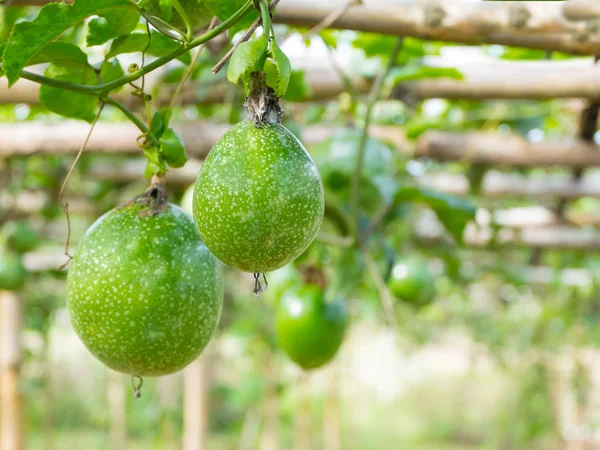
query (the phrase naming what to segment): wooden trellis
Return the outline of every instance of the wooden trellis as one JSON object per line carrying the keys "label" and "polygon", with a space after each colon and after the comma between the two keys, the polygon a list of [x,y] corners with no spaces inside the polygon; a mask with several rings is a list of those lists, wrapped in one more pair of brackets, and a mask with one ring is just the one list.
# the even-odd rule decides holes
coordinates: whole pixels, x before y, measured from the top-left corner
{"label": "wooden trellis", "polygon": [[[398,5],[351,5],[331,26],[337,28],[473,45],[498,44],[592,56],[600,55],[599,4],[594,1],[573,0],[568,2],[463,2],[435,1],[405,2]],[[600,69],[590,66],[551,61],[531,63],[515,62],[488,63],[494,67],[457,67],[465,76],[464,80],[438,79],[404,83],[393,90],[393,98],[416,101],[431,98],[464,99],[501,99],[600,98]],[[513,167],[548,167],[559,166],[575,169],[600,166],[600,150],[596,145],[574,138],[557,141],[528,142],[519,137],[488,133],[447,133],[431,132],[424,134],[417,144],[415,156],[439,160]],[[13,294],[0,291],[0,374],[4,388],[0,393],[0,450],[21,450],[20,401],[17,384],[20,359],[19,332],[20,302]],[[575,218],[563,215],[552,209],[538,210],[540,219],[534,229],[514,218],[495,221],[502,227],[497,237],[501,245],[600,251],[600,236],[595,230],[577,229],[574,225],[599,225],[598,217]],[[76,154],[87,133],[88,124],[66,121],[55,124],[41,123],[0,124],[0,158],[39,154]],[[600,198],[600,181],[596,174],[575,178],[558,175],[531,177],[490,171],[483,179],[480,195],[491,198],[512,195],[545,199],[569,200],[584,197]],[[183,169],[168,174],[168,183],[186,186],[194,181],[200,160],[229,126],[191,121],[178,127],[190,155],[196,158]],[[307,0],[282,0],[274,17],[275,23],[313,27],[347,2]],[[130,124],[99,123],[88,146],[87,152],[139,155],[139,149],[135,144],[139,131]],[[309,68],[306,74],[311,93],[304,101],[319,101],[333,98],[346,90],[342,80],[330,72]],[[427,174],[417,179],[421,185],[460,195],[469,195],[469,180],[461,175]],[[100,164],[91,168],[90,177],[124,183],[139,179],[142,170],[140,161],[135,160],[110,170]],[[24,79],[9,91],[4,80],[0,80],[0,104],[24,103],[37,104],[38,86]],[[182,104],[219,103],[226,97],[227,85],[216,83],[202,94],[196,85],[187,86],[182,96]],[[408,153],[412,150],[398,127],[373,127],[369,128],[372,136],[393,142],[395,147]],[[26,255],[25,262],[31,271],[52,269],[65,261],[59,253]],[[465,235],[466,245],[486,247],[492,236],[490,227],[468,228]],[[304,135],[308,146],[321,141],[338,130],[312,126]],[[548,267],[528,267],[528,278],[534,282],[552,282],[553,275]],[[588,271],[561,273],[561,280],[567,284],[592,276]],[[37,210],[26,202],[15,201],[8,210],[17,214],[29,214]],[[80,199],[73,199],[72,210],[95,215],[95,209]],[[368,92],[371,80],[357,77],[352,80],[357,92]],[[201,402],[203,394],[194,373],[188,388]],[[45,5],[46,0],[13,0],[12,5]],[[438,243],[442,237],[438,234],[421,232],[423,241]],[[188,426],[189,449],[202,439],[202,433],[190,434]],[[170,91],[165,89],[158,93],[160,99],[169,99]],[[132,98],[125,92],[122,99]]]}

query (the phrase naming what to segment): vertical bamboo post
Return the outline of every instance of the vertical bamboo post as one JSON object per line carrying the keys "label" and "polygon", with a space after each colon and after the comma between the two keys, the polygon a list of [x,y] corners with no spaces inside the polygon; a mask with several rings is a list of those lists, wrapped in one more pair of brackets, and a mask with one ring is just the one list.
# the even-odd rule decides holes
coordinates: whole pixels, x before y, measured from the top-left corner
{"label": "vertical bamboo post", "polygon": [[274,354],[270,352],[266,355],[265,362],[265,373],[267,385],[263,403],[263,411],[264,421],[261,433],[259,448],[261,450],[277,450],[278,444],[278,407],[277,384],[278,380]]}
{"label": "vertical bamboo post", "polygon": [[325,405],[323,424],[323,446],[324,450],[341,450],[341,419],[340,396],[340,369],[338,361],[333,361],[329,370],[329,377]]}
{"label": "vertical bamboo post", "polygon": [[127,446],[126,400],[126,392],[124,376],[117,372],[109,369],[107,388],[107,393],[110,421],[110,436],[111,448],[115,450],[126,450]]}
{"label": "vertical bamboo post", "polygon": [[183,442],[183,450],[203,450],[206,446],[208,431],[208,393],[209,377],[207,365],[209,354],[205,353],[184,369],[184,419]]}
{"label": "vertical bamboo post", "polygon": [[294,450],[311,450],[311,412],[310,389],[310,381],[309,374],[305,372],[301,374],[297,384],[298,397],[297,398],[294,437]]}
{"label": "vertical bamboo post", "polygon": [[44,343],[43,356],[44,372],[43,376],[44,382],[44,397],[45,401],[44,424],[44,450],[54,450],[54,417],[53,406],[54,398],[53,391],[52,370],[50,356],[51,343],[49,326],[44,330]]}
{"label": "vertical bamboo post", "polygon": [[20,299],[13,291],[0,291],[0,450],[23,450],[24,446],[23,439],[23,425],[22,421],[23,401],[19,388],[20,365],[22,356],[21,345],[22,305]]}

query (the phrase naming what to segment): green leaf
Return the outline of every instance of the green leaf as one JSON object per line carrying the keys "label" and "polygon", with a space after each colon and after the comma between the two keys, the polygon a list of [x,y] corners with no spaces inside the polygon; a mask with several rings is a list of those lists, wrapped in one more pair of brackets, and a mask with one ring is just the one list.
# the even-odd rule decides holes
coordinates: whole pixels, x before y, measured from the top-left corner
{"label": "green leaf", "polygon": [[129,0],[77,0],[71,5],[60,3],[53,3],[47,4],[33,21],[29,22],[25,21],[15,25],[6,45],[3,57],[3,65],[11,87],[19,78],[22,70],[35,55],[49,43],[56,40],[68,29],[83,22],[89,16],[102,13],[106,8],[131,8],[135,5]]}
{"label": "green leaf", "polygon": [[[246,3],[246,0],[230,0],[226,1],[222,0],[204,0],[204,5],[209,9],[211,13],[219,18],[222,22],[230,17]],[[230,36],[232,37],[239,31],[249,27],[252,23],[259,15],[258,11],[254,10],[248,14],[230,29]]]}
{"label": "green leaf", "polygon": [[[126,75],[125,74],[118,60],[116,58],[109,61],[103,63],[100,69],[100,74],[103,84],[120,78]],[[119,87],[111,92],[118,92],[123,87]]]}
{"label": "green leaf", "polygon": [[455,197],[426,188],[408,186],[404,186],[397,191],[393,200],[397,204],[405,202],[422,203],[430,207],[436,214],[438,218],[449,232],[453,235],[457,242],[462,243],[464,230],[469,221],[474,220],[476,209],[471,203],[461,198]]}
{"label": "green leaf", "polygon": [[310,96],[311,92],[311,88],[306,81],[305,76],[305,70],[292,70],[291,73],[287,91],[284,95],[283,98],[289,101],[300,101],[305,99]]}
{"label": "green leaf", "polygon": [[159,0],[159,5],[160,9],[164,16],[164,19],[168,21],[171,20],[173,12],[172,11],[173,7],[172,2],[172,0]]}
{"label": "green leaf", "polygon": [[139,22],[140,17],[140,13],[133,9],[116,9],[113,11],[108,11],[98,15],[100,17],[91,20],[88,26],[89,31],[87,38],[87,46],[101,45],[112,39],[128,34],[134,30]]}
{"label": "green leaf", "polygon": [[174,168],[179,168],[184,166],[187,161],[187,158],[184,143],[180,136],[172,129],[168,128],[162,135],[159,140],[160,144],[160,153],[165,162],[170,166]]}
{"label": "green leaf", "polygon": [[277,71],[277,76],[275,85],[270,85],[267,80],[268,85],[273,88],[277,97],[282,97],[287,90],[290,81],[291,73],[291,65],[289,59],[277,44],[274,39],[271,43],[270,56],[273,61]]}
{"label": "green leaf", "polygon": [[[50,110],[56,113],[67,117],[86,120],[91,123],[94,119],[96,114],[98,101],[97,97],[42,85],[40,88],[40,100],[43,105]],[[93,70],[79,67],[67,67],[51,64],[46,70],[44,75],[53,79],[81,84],[95,84],[95,75]]]}
{"label": "green leaf", "polygon": [[[152,32],[151,35],[150,45],[148,47],[148,38],[147,33],[133,33],[129,35],[120,37],[114,40],[109,51],[106,56],[107,59],[122,54],[146,51],[149,55],[160,57],[167,55],[181,46],[177,42],[157,32]],[[189,52],[177,58],[185,64],[190,64],[191,60]]]}
{"label": "green leaf", "polygon": [[459,80],[465,79],[461,72],[454,68],[423,66],[408,66],[401,68],[392,70],[390,75],[392,78],[395,85],[405,81],[416,80],[427,78],[449,78]]}
{"label": "green leaf", "polygon": [[27,63],[27,65],[33,65],[45,63],[53,63],[65,67],[82,67],[92,69],[88,62],[88,56],[77,46],[73,44],[62,42],[51,42],[43,48],[32,58]]}
{"label": "green leaf", "polygon": [[250,73],[263,70],[266,61],[268,41],[266,35],[262,35],[260,38],[242,43],[237,48],[232,55],[227,72],[227,77],[230,82],[237,85],[242,81],[247,88]]}
{"label": "green leaf", "polygon": [[[8,38],[12,28],[18,20],[26,16],[28,12],[28,8],[4,8],[0,13],[1,18],[0,23],[0,41],[4,41]],[[2,53],[0,50],[0,57]],[[0,0],[0,4],[2,3]]]}

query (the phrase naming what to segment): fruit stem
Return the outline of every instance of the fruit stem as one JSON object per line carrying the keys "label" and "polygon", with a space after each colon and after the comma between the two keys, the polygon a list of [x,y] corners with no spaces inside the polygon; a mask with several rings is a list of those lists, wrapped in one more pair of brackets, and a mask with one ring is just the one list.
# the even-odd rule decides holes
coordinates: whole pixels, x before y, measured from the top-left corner
{"label": "fruit stem", "polygon": [[165,174],[154,174],[152,176],[150,186],[141,194],[136,197],[131,201],[126,203],[119,208],[121,208],[135,204],[140,205],[143,207],[138,213],[138,217],[143,218],[143,217],[152,216],[165,212],[168,208],[168,196],[166,187]]}
{"label": "fruit stem", "polygon": [[315,285],[322,289],[325,289],[327,285],[327,281],[324,273],[321,269],[314,265],[310,264],[304,266],[300,268],[300,272],[304,283],[309,284]]}
{"label": "fruit stem", "polygon": [[186,43],[192,42],[193,38],[194,29],[190,19],[185,10],[181,5],[178,0],[172,0],[172,5],[176,11],[182,19],[186,27]]}
{"label": "fruit stem", "polygon": [[250,86],[249,93],[246,99],[245,105],[257,128],[261,127],[267,123],[281,123],[284,112],[273,89],[267,86],[266,81],[266,73],[261,71],[250,73]]}

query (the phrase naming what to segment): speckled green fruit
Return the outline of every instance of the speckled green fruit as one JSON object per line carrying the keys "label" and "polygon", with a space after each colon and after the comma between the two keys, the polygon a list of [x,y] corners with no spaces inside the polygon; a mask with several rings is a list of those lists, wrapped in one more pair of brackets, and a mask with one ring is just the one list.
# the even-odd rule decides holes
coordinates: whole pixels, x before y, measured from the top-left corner
{"label": "speckled green fruit", "polygon": [[[208,25],[213,16],[211,12],[205,7],[203,0],[179,0],[182,7],[188,15],[194,29],[195,29]],[[167,20],[159,5],[159,0],[150,0],[144,7],[145,11],[150,15],[156,16],[166,21],[178,29],[185,32],[186,28],[183,20],[176,10],[172,7],[172,12],[170,20]]]}
{"label": "speckled green fruit", "polygon": [[393,268],[389,282],[389,287],[392,293],[401,300],[415,305],[422,306],[431,302],[435,297],[435,281],[428,267],[426,260],[415,257],[410,257],[398,261]]}
{"label": "speckled green fruit", "polygon": [[325,302],[323,290],[316,285],[306,285],[299,287],[294,287],[284,293],[278,306],[276,317],[276,327],[278,343],[288,356],[301,367],[306,370],[318,368],[332,360],[343,342],[347,320],[345,304],[341,299],[330,303]]}
{"label": "speckled green fruit", "polygon": [[317,233],[323,220],[324,206],[324,193],[320,175],[314,163],[298,139],[280,124],[268,123],[257,129],[252,120],[245,120],[232,127],[213,147],[202,167],[195,185],[193,209],[195,222],[206,245],[220,260],[230,266],[246,272],[260,273],[274,271],[295,259],[310,245]]}
{"label": "speckled green fruit", "polygon": [[0,290],[17,290],[23,287],[27,276],[27,272],[24,266],[20,255],[6,250],[0,250]]}
{"label": "speckled green fruit", "polygon": [[138,216],[142,206],[133,205],[110,211],[98,219],[88,230],[80,243],[68,274],[67,289],[68,308],[74,329],[88,349],[101,361],[116,371],[139,376],[161,376],[178,371],[193,361],[208,344],[218,323],[222,307],[223,293],[222,265],[203,244],[190,216],[177,206],[171,204],[166,211],[155,216]]}
{"label": "speckled green fruit", "polygon": [[5,227],[5,231],[8,237],[8,244],[11,248],[20,253],[24,253],[34,249],[40,244],[40,236],[36,230],[26,223],[22,222],[8,222]]}

